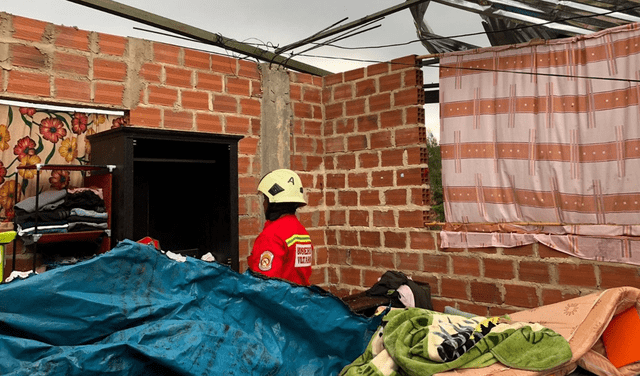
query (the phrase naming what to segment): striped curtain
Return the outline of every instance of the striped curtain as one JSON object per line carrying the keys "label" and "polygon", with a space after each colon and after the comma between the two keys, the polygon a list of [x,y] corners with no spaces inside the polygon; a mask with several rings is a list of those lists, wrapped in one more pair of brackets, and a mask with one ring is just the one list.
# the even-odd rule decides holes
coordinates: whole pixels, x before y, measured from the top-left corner
{"label": "striped curtain", "polygon": [[447,226],[443,232],[443,246],[458,247],[513,246],[539,241],[556,249],[584,258],[640,264],[640,219],[640,33],[638,24],[631,24],[586,36],[513,46],[495,47],[445,55],[440,60],[440,91],[442,172]]}

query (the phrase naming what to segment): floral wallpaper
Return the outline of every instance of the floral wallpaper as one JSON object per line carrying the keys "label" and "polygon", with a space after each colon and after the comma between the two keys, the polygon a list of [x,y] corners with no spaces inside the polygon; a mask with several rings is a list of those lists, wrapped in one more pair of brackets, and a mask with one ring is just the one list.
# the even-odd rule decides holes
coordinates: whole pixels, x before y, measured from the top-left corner
{"label": "floral wallpaper", "polygon": [[[18,170],[17,166],[44,164],[58,164],[81,165],[89,164],[91,148],[86,136],[110,129],[128,125],[127,117],[119,116],[39,109],[34,107],[22,107],[7,105],[0,105],[0,220],[6,221],[13,219],[13,206],[16,201],[15,193],[16,175],[18,173],[18,201],[36,194],[35,180],[36,170]],[[72,172],[64,170],[54,170],[52,171],[41,171],[39,192],[49,189],[61,189],[83,184],[81,172]]]}

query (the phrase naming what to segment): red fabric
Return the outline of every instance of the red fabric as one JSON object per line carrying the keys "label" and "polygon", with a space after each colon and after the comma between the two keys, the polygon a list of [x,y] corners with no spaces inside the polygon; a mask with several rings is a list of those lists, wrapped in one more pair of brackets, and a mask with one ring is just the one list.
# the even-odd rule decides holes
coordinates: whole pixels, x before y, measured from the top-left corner
{"label": "red fabric", "polygon": [[[275,277],[287,280],[302,285],[310,285],[309,280],[313,255],[313,248],[308,233],[305,228],[299,221],[295,215],[286,215],[274,221],[267,221],[262,232],[255,241],[251,254],[247,259],[249,267],[254,271],[270,277]],[[289,245],[286,244],[289,239]]]}

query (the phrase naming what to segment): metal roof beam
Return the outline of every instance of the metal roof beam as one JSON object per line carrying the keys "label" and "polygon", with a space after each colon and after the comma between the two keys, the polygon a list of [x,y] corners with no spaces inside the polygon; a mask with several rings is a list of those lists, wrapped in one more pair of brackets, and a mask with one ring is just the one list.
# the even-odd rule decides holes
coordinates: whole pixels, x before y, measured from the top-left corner
{"label": "metal roof beam", "polygon": [[333,73],[298,61],[288,59],[280,55],[225,37],[219,34],[214,33],[157,15],[123,4],[110,0],[68,0],[68,1],[102,11],[167,31],[186,37],[191,38],[199,42],[219,47],[255,58],[259,60],[275,63],[294,70],[319,76],[324,76]]}
{"label": "metal roof beam", "polygon": [[410,0],[395,6],[391,7],[349,23],[317,33],[307,38],[282,47],[275,50],[275,52],[279,54],[293,49],[342,32],[373,21],[379,20],[386,16],[425,2],[429,1],[431,0]]}

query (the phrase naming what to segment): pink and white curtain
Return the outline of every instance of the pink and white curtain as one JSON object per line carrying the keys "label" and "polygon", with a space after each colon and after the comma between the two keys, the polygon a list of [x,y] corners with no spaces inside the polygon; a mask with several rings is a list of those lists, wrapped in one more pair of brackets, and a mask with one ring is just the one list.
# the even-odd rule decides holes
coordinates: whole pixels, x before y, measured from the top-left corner
{"label": "pink and white curtain", "polygon": [[557,249],[583,258],[640,264],[640,208],[640,24],[631,24],[580,37],[512,46],[496,47],[444,55],[440,60],[440,96],[442,171],[447,226],[442,234],[442,247],[509,247],[538,241]]}

